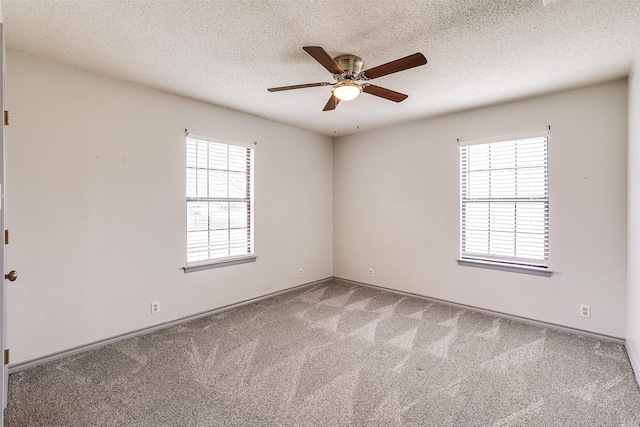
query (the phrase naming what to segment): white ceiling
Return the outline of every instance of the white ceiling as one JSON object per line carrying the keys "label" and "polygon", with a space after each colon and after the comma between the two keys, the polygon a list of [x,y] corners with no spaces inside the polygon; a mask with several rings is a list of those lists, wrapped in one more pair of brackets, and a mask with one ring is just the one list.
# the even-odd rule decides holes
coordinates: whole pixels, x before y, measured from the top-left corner
{"label": "white ceiling", "polygon": [[[541,0],[400,0],[383,2],[368,0],[280,0],[150,1],[146,0],[58,1],[3,0],[6,43],[10,50],[247,113],[332,136],[337,136],[411,120],[624,77],[629,73],[635,48],[640,46],[640,0],[558,0],[544,7]],[[331,75],[301,48],[308,45],[320,45],[332,56],[349,53],[363,57],[365,69],[420,51],[429,61],[427,65],[373,80],[374,84],[408,94],[410,98],[398,104],[365,93],[351,102],[342,102],[335,111],[322,112],[331,92],[328,86],[273,93],[266,92],[268,87],[331,81]]]}

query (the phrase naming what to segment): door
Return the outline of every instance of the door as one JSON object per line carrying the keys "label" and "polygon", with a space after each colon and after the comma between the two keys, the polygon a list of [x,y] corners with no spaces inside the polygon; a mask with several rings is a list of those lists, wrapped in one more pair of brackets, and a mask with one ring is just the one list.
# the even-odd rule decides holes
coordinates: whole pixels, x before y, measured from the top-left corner
{"label": "door", "polygon": [[[4,114],[5,76],[5,56],[4,33],[3,23],[0,21],[0,43],[1,47],[0,60],[0,69],[2,72],[2,81],[0,85],[0,102],[2,105],[2,132],[0,132],[0,230],[4,232],[5,202],[4,198],[5,192],[5,181],[4,177],[5,169],[5,125],[6,123]],[[7,404],[8,373],[7,370],[6,358],[2,356],[2,365],[0,383],[0,395],[2,398],[2,410],[0,410],[0,426],[4,424],[3,411]],[[6,280],[0,280],[0,342],[2,350],[6,349],[5,338],[5,290]],[[0,271],[4,275],[5,261],[5,242],[0,240]]]}

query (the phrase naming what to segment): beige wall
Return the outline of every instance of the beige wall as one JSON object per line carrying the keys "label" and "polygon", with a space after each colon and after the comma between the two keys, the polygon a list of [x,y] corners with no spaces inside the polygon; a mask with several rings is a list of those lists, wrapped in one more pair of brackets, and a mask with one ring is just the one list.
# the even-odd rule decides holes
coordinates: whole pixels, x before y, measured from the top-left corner
{"label": "beige wall", "polygon": [[[12,232],[7,265],[19,272],[19,280],[8,285],[8,343],[15,363],[255,297],[332,275],[332,138],[216,107],[11,53],[8,57],[7,103],[11,111],[11,125],[7,133],[7,223]],[[243,141],[257,141],[256,158],[255,248],[258,260],[254,263],[185,274],[181,269],[185,262],[185,127],[193,132]],[[160,300],[161,313],[151,316],[149,303]],[[299,267],[304,268],[304,277],[297,277]]]}
{"label": "beige wall", "polygon": [[640,383],[640,50],[638,50],[629,80],[629,128],[628,151],[628,251],[627,316],[627,349],[637,377]]}
{"label": "beige wall", "polygon": [[[334,145],[334,275],[340,277],[623,338],[626,330],[626,206],[627,80],[613,82],[522,101],[438,117],[337,139]],[[469,139],[543,129],[551,124],[549,148],[550,210],[550,267],[555,274],[550,278],[460,266],[455,261],[459,254],[459,150],[456,139]],[[592,308],[592,319],[579,318],[579,304],[589,304]],[[368,268],[374,268],[374,277],[368,277]]]}

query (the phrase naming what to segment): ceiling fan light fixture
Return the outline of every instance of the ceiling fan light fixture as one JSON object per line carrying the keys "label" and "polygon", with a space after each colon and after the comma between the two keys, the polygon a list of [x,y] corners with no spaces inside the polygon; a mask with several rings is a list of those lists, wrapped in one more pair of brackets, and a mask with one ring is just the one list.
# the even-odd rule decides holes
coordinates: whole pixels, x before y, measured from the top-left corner
{"label": "ceiling fan light fixture", "polygon": [[362,91],[362,87],[351,80],[346,79],[333,86],[332,93],[334,96],[342,101],[347,101],[355,99]]}

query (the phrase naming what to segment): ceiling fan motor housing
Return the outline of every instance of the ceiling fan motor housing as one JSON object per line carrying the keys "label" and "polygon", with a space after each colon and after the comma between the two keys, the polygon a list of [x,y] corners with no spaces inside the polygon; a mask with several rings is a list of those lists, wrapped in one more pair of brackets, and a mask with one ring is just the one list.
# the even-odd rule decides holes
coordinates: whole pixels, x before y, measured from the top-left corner
{"label": "ceiling fan motor housing", "polygon": [[344,70],[348,77],[357,75],[362,71],[363,63],[362,58],[355,55],[349,54],[344,54],[346,55],[341,55],[334,58],[334,61]]}

